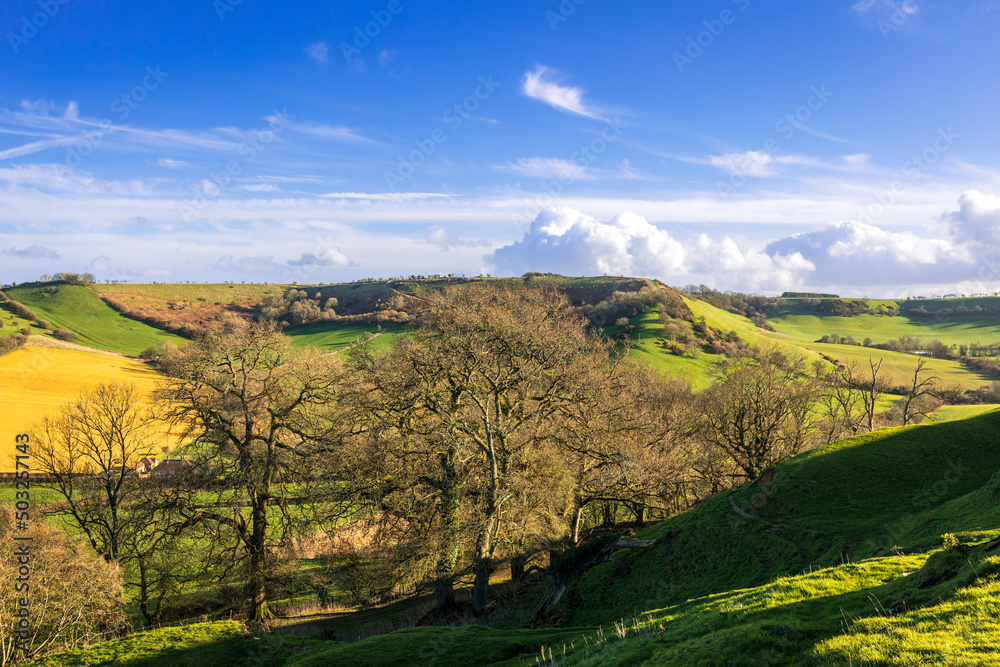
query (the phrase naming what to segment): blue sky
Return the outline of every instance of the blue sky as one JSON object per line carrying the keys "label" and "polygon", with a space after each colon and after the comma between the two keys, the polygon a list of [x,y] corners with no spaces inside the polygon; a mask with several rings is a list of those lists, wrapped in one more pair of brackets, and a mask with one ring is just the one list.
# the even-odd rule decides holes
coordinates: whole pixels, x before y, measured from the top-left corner
{"label": "blue sky", "polygon": [[590,0],[474,2],[383,0],[345,3],[188,0],[171,4],[73,0],[5,0],[0,12],[0,282],[27,281],[55,271],[92,271],[100,280],[328,282],[414,274],[518,275],[526,271],[648,276],[673,284],[704,283],[721,288],[770,293],[788,289],[821,289],[859,296],[989,292],[1000,290],[1000,131],[996,63],[1000,61],[1000,1],[858,0],[798,3],[739,0],[664,3]]}

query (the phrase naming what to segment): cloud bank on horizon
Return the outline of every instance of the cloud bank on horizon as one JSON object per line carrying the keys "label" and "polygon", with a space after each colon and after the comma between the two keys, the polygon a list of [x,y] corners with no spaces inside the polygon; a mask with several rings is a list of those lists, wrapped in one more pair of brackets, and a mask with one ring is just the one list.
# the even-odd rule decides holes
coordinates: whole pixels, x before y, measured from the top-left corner
{"label": "cloud bank on horizon", "polygon": [[943,236],[929,239],[907,231],[891,231],[858,221],[830,223],[810,232],[796,233],[768,242],[763,248],[746,247],[730,236],[714,238],[705,233],[684,244],[636,213],[624,212],[605,222],[569,208],[549,208],[539,214],[521,240],[494,250],[487,262],[498,275],[518,275],[532,270],[570,275],[616,275],[655,278],[674,285],[701,284],[748,292],[776,292],[809,288],[824,291],[845,287],[852,292],[876,287],[886,293],[899,294],[909,291],[945,286],[959,291],[994,292],[1000,288],[1000,198],[971,190],[960,195],[957,209],[941,216]]}

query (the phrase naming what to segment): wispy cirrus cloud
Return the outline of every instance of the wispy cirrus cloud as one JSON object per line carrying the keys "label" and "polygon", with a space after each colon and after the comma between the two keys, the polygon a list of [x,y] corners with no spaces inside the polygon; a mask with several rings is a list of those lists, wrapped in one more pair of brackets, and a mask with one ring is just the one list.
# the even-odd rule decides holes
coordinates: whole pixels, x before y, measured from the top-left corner
{"label": "wispy cirrus cloud", "polygon": [[288,129],[314,137],[331,141],[374,144],[378,144],[379,142],[357,134],[354,130],[345,127],[319,123],[292,123],[288,125]]}
{"label": "wispy cirrus cloud", "polygon": [[559,81],[560,76],[557,72],[546,66],[538,65],[534,71],[525,72],[522,82],[521,91],[530,98],[540,101],[559,110],[597,120],[607,120],[607,113],[584,102],[585,91],[581,88],[561,85]]}
{"label": "wispy cirrus cloud", "polygon": [[452,195],[441,193],[407,192],[393,193],[371,193],[349,192],[333,192],[319,195],[321,198],[335,199],[381,201],[408,201],[430,199],[448,198]]}
{"label": "wispy cirrus cloud", "polygon": [[[0,150],[0,161],[18,158],[44,151],[88,142],[119,151],[189,151],[215,153],[234,153],[245,147],[256,129],[246,130],[235,127],[219,127],[202,131],[175,129],[150,129],[80,115],[78,105],[70,101],[62,112],[52,103],[42,100],[34,103],[24,102],[20,110],[0,108],[0,130],[6,130],[5,134],[28,134],[25,130],[45,130],[47,138]],[[336,142],[375,145],[380,142],[364,137],[348,127],[312,122],[288,122],[284,116],[280,121],[286,129],[312,138]],[[182,165],[182,160],[172,157],[163,159],[158,165],[176,169]],[[269,115],[261,119],[273,124],[277,116]]]}
{"label": "wispy cirrus cloud", "polygon": [[631,179],[640,178],[638,172],[632,168],[628,159],[623,159],[616,169],[604,168],[596,168],[560,158],[536,158],[521,158],[514,162],[492,165],[492,168],[498,171],[528,178],[546,179],[553,178],[565,182],[573,181],[605,179]]}
{"label": "wispy cirrus cloud", "polygon": [[169,158],[159,158],[157,161],[157,166],[172,169],[178,169],[187,168],[193,166],[191,163],[181,160]]}

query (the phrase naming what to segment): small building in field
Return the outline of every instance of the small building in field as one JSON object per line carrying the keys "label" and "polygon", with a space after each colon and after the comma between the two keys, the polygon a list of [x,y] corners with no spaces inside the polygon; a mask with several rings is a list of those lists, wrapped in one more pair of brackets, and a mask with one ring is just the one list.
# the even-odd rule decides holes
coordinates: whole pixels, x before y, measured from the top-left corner
{"label": "small building in field", "polygon": [[129,466],[131,473],[143,477],[148,476],[158,464],[158,460],[156,456],[151,455],[142,458]]}

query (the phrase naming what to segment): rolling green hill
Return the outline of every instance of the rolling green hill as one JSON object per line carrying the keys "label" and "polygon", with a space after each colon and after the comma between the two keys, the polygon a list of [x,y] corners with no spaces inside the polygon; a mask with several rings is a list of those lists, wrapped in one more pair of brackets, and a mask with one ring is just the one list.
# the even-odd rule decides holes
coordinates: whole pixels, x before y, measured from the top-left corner
{"label": "rolling green hill", "polygon": [[[46,284],[14,287],[5,291],[9,298],[20,302],[35,312],[40,319],[49,321],[53,328],[61,328],[77,334],[79,344],[130,355],[137,355],[143,350],[166,340],[182,343],[182,338],[128,318],[114,311],[91,290],[83,286],[62,284]],[[36,327],[33,331],[34,335],[43,334],[42,330]]]}
{"label": "rolling green hill", "polygon": [[[696,509],[662,523],[644,533],[644,537],[668,536],[658,549],[623,556],[627,574],[608,564],[598,567],[567,595],[567,620],[576,623],[608,622],[614,617],[681,602],[689,598],[759,584],[773,576],[797,573],[809,567],[833,566],[844,558],[856,559],[887,555],[891,546],[928,549],[949,526],[931,515],[943,506],[983,487],[1000,467],[1000,412],[992,412],[962,421],[877,431],[802,454],[778,466],[772,479],[745,485],[730,498],[723,495],[710,498]],[[733,504],[758,518],[747,518],[734,511]],[[655,570],[657,583],[651,586],[647,575]]]}
{"label": "rolling green hill", "polygon": [[[824,335],[835,333],[843,337],[853,336],[859,343],[870,337],[873,343],[879,344],[906,335],[925,341],[937,339],[949,345],[970,345],[974,343],[995,344],[1000,342],[1000,319],[994,316],[970,317],[955,317],[941,321],[931,318],[906,317],[910,304],[918,303],[933,312],[934,308],[942,309],[945,302],[896,302],[904,316],[883,316],[867,314],[850,317],[843,317],[817,313],[801,306],[792,306],[772,314],[768,319],[777,332],[784,334],[798,341],[816,341]],[[995,303],[990,306],[995,308],[999,305]],[[1000,298],[989,300],[1000,302]]]}
{"label": "rolling green hill", "polygon": [[[717,308],[705,301],[684,299],[696,317],[704,317],[708,325],[724,330],[735,330],[747,344],[779,347],[787,353],[801,353],[810,363],[819,359],[833,359],[842,364],[855,363],[866,365],[869,358],[886,360],[882,370],[893,385],[904,385],[909,381],[920,358],[915,355],[858,346],[814,342],[823,335],[835,333],[842,336],[853,335],[859,342],[870,335],[875,343],[910,335],[929,340],[935,337],[947,343],[962,341],[989,343],[1000,339],[1000,320],[984,318],[972,321],[964,318],[932,325],[926,320],[870,315],[843,317],[817,314],[798,306],[780,311],[768,319],[777,331],[770,332],[758,327],[746,317]],[[954,385],[966,390],[978,388],[997,379],[986,374],[970,370],[958,361],[926,358],[929,372],[939,377],[943,383]],[[868,333],[860,334],[862,326],[869,326]],[[882,328],[878,334],[870,328],[876,325]],[[824,362],[826,369],[833,368],[829,363]],[[926,304],[931,302],[901,302]],[[849,326],[856,329],[839,328]]]}

